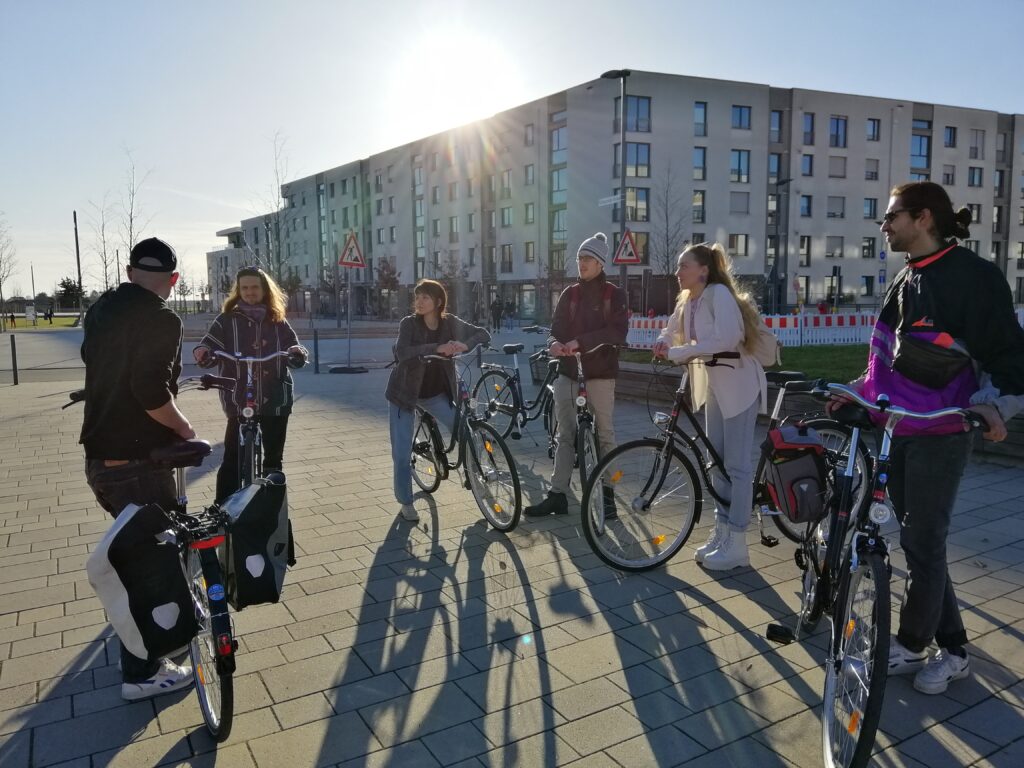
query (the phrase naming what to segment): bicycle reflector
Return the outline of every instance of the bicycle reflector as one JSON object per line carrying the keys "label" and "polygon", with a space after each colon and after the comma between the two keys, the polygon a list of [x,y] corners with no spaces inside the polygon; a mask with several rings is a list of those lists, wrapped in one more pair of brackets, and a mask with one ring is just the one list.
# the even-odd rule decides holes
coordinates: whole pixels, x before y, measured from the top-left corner
{"label": "bicycle reflector", "polygon": [[217,636],[217,652],[219,656],[230,656],[233,651],[233,644],[230,635],[226,633]]}

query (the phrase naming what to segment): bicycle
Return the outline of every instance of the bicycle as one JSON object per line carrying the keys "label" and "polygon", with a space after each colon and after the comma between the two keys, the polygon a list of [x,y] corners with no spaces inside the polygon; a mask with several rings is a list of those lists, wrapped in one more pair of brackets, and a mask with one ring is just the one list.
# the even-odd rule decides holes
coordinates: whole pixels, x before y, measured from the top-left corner
{"label": "bicycle", "polygon": [[[658,567],[673,558],[688,540],[702,512],[702,484],[717,503],[727,506],[729,502],[715,491],[710,474],[716,469],[729,481],[723,462],[687,403],[688,367],[684,367],[671,414],[656,413],[653,422],[662,434],[657,438],[645,438],[622,444],[602,458],[587,481],[583,502],[583,529],[589,545],[604,563],[621,570],[639,572]],[[766,465],[761,461],[754,472],[754,507],[763,546],[774,547],[779,540],[764,533],[763,516],[771,516],[785,534],[787,525],[764,490]],[[831,464],[839,462],[851,443],[848,431],[834,421],[822,418],[805,421],[830,439],[831,447],[825,455]],[[782,402],[786,394],[798,391],[795,372],[772,377],[781,384],[769,428],[779,425]],[[867,477],[870,453],[858,439],[854,462],[860,477]],[[739,352],[700,356],[707,366],[732,365],[726,361],[739,359]],[[688,434],[679,425],[680,416],[684,416],[694,434]],[[609,508],[617,512],[613,519],[605,513]]]}
{"label": "bicycle", "polygon": [[870,503],[857,506],[854,497],[854,457],[849,455],[840,472],[831,472],[831,493],[826,505],[827,533],[804,537],[794,556],[803,574],[800,607],[795,630],[778,624],[769,624],[765,636],[774,643],[787,644],[814,631],[821,616],[828,615],[831,626],[826,654],[823,697],[822,740],[824,763],[829,768],[863,768],[869,761],[882,708],[887,673],[891,619],[889,550],[880,529],[893,517],[886,495],[893,430],[903,418],[931,420],[959,415],[971,428],[984,430],[988,427],[978,415],[955,407],[920,413],[892,405],[884,394],[872,404],[847,385],[821,383],[813,394],[826,398],[833,394],[853,401],[835,412],[835,419],[851,429],[851,440],[859,440],[861,429],[876,430],[870,412],[886,416],[879,451],[869,475]]}
{"label": "bicycle", "polygon": [[[417,426],[414,431],[411,462],[413,479],[424,492],[433,493],[453,470],[464,469],[464,487],[470,490],[484,518],[497,530],[508,531],[517,527],[522,511],[522,495],[518,472],[503,438],[494,427],[476,415],[477,403],[471,399],[464,381],[458,379],[458,394],[453,427],[450,442],[445,446],[436,418],[420,406],[416,407]],[[437,355],[422,355],[421,360],[432,361],[449,361],[453,358]],[[454,451],[454,462],[448,458]]]}

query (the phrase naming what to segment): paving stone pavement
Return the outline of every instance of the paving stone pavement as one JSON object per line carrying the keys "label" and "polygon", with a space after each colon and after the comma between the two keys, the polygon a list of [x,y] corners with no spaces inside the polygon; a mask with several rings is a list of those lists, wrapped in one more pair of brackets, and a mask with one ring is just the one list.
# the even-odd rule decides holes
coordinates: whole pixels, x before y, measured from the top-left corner
{"label": "paving stone pavement", "polygon": [[[120,700],[116,644],[83,570],[86,556],[109,523],[85,483],[78,433],[82,412],[58,409],[77,381],[55,381],[0,387],[0,765],[4,768],[175,765],[275,768],[279,766],[741,766],[820,767],[821,636],[780,649],[762,639],[768,621],[789,620],[797,604],[797,579],[789,545],[766,550],[750,534],[752,567],[716,577],[695,566],[689,545],[665,569],[628,577],[605,567],[590,551],[573,516],[524,523],[508,536],[487,529],[467,492],[450,480],[432,497],[418,497],[419,525],[402,522],[393,499],[383,370],[360,376],[317,376],[303,370],[285,456],[298,557],[279,604],[249,608],[235,615],[239,642],[235,731],[218,747],[207,735],[191,690],[133,704]],[[965,477],[951,534],[951,568],[971,637],[972,676],[940,696],[919,695],[906,677],[889,680],[874,766],[1024,766],[1024,476],[1020,465],[974,462]],[[539,499],[551,462],[529,437],[513,445],[528,496]],[[180,401],[204,437],[220,442],[224,421],[211,393],[193,392]],[[620,402],[616,420],[620,441],[649,432],[644,407]],[[192,504],[210,501],[220,450],[189,478]],[[897,611],[906,572],[899,552],[893,558],[893,609]],[[703,542],[711,515],[707,508],[692,542]]]}

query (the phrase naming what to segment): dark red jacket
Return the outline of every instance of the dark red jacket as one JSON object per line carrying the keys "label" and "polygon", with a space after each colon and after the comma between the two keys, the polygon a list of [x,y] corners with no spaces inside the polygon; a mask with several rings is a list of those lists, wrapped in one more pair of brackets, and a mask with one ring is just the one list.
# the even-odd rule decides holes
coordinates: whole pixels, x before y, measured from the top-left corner
{"label": "dark red jacket", "polygon": [[[597,277],[585,282],[578,282],[563,291],[556,305],[549,342],[557,341],[565,343],[574,340],[579,341],[582,352],[586,352],[603,343],[622,345],[626,343],[628,331],[628,312],[626,295],[624,290],[608,282],[603,270]],[[583,357],[584,373],[587,379],[616,379],[618,372],[618,351],[612,348],[605,348]],[[577,375],[575,357],[565,357],[559,359],[559,370],[561,374],[575,379]],[[605,286],[611,287],[609,300],[605,306]],[[572,309],[574,294],[578,299],[574,313]]]}

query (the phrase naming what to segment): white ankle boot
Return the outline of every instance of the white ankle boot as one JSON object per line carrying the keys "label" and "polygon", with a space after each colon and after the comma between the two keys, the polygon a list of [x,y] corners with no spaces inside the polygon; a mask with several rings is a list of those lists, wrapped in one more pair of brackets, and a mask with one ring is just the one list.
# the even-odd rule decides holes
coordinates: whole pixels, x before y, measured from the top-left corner
{"label": "white ankle boot", "polygon": [[712,529],[706,542],[695,550],[694,559],[699,564],[703,563],[706,556],[718,548],[720,542],[725,535],[728,529],[728,524],[724,522],[716,522]]}
{"label": "white ankle boot", "polygon": [[744,532],[733,531],[727,528],[723,538],[721,539],[717,548],[704,556],[703,565],[706,570],[721,571],[729,570],[739,567],[745,567],[750,565],[747,543]]}

